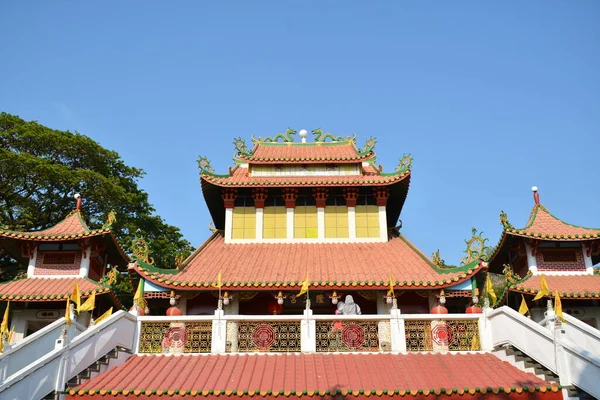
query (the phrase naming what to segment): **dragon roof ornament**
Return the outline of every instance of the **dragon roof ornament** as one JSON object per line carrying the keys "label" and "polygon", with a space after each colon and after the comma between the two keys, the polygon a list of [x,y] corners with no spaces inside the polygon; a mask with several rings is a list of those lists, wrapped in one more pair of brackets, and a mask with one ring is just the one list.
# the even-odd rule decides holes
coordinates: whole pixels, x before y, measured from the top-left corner
{"label": "dragon roof ornament", "polygon": [[256,144],[261,142],[266,143],[272,143],[279,142],[280,140],[284,143],[290,142],[294,142],[294,138],[291,136],[296,135],[297,131],[289,128],[283,133],[279,133],[272,137],[266,137],[259,136],[257,140],[253,134],[251,137],[252,143],[256,145]]}
{"label": "dragon roof ornament", "polygon": [[315,142],[320,143],[326,142],[329,138],[332,142],[347,141],[351,141],[356,143],[356,134],[344,136],[335,136],[329,132],[324,133],[321,128],[317,128],[311,131],[314,137]]}
{"label": "dragon roof ornament", "polygon": [[470,263],[485,256],[485,252],[489,249],[485,244],[488,239],[482,237],[483,232],[477,233],[477,228],[472,228],[472,235],[471,239],[464,241],[467,245],[467,249],[465,250],[466,256],[463,257],[461,261],[461,265],[465,265]]}

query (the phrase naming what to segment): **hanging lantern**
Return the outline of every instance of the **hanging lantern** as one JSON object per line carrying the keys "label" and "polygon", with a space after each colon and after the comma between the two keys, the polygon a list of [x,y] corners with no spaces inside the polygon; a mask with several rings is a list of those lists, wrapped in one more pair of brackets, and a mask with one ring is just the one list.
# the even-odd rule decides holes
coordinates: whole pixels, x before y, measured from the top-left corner
{"label": "hanging lantern", "polygon": [[271,301],[268,305],[269,314],[270,313],[273,315],[277,315],[281,313],[283,309],[283,305],[281,303],[280,305],[278,301]]}
{"label": "hanging lantern", "polygon": [[278,305],[283,305],[284,303],[285,296],[283,295],[282,291],[279,291],[277,297],[276,296]]}
{"label": "hanging lantern", "polygon": [[331,296],[329,296],[333,305],[337,305],[339,297],[337,293],[338,292],[334,290]]}
{"label": "hanging lantern", "polygon": [[431,311],[432,314],[448,314],[448,309],[443,305],[447,302],[446,301],[445,295],[443,290],[442,289],[440,293],[439,302],[440,304],[432,308]]}
{"label": "hanging lantern", "polygon": [[391,295],[387,295],[385,298],[387,304],[392,304],[393,300],[393,297]]}
{"label": "hanging lantern", "polygon": [[225,305],[228,305],[233,297],[229,295],[228,291],[225,291],[222,297],[224,306]]}

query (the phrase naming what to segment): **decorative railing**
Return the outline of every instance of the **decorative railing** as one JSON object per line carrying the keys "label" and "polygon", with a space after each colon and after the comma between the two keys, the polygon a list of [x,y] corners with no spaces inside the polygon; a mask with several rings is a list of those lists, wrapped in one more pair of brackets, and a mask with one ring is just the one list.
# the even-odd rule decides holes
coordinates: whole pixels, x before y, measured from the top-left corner
{"label": "decorative railing", "polygon": [[141,324],[139,346],[139,353],[209,353],[211,350],[212,334],[212,323],[209,321],[187,321],[159,322],[143,321]]}
{"label": "decorative railing", "polygon": [[365,352],[391,351],[391,339],[390,326],[389,319],[380,321],[341,320],[327,321],[316,321],[316,352]]}
{"label": "decorative railing", "polygon": [[478,320],[476,319],[467,320],[437,319],[415,319],[405,321],[406,351],[434,351],[438,350],[457,351],[477,351],[481,350],[481,344]]}
{"label": "decorative railing", "polygon": [[301,330],[299,321],[227,321],[227,352],[297,352],[301,351]]}
{"label": "decorative railing", "polygon": [[480,315],[465,314],[439,315],[406,314],[338,316],[332,315],[259,316],[225,315],[218,313],[214,316],[139,317],[139,353],[231,353],[254,352],[404,352],[431,351],[481,351]]}

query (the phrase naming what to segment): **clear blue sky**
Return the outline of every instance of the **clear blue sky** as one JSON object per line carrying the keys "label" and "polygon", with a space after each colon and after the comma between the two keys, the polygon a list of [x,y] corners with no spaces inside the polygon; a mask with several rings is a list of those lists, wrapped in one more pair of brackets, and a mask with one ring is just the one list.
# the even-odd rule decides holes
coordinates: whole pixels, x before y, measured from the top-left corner
{"label": "clear blue sky", "polygon": [[82,132],[121,154],[127,164],[142,168],[148,173],[140,183],[161,216],[178,227],[196,247],[208,236],[209,217],[200,188],[196,160],[201,154],[210,157],[217,172],[225,172],[231,163],[234,136],[271,135],[291,127],[299,130],[320,127],[337,135],[356,133],[361,146],[370,135],[378,137],[377,155],[386,170],[393,170],[404,151],[414,156],[412,185],[402,215],[404,234],[427,254],[439,248],[445,261],[458,264],[473,225],[496,245],[501,229],[497,214],[504,209],[515,226],[524,226],[532,206],[531,185],[539,185],[542,202],[557,216],[575,224],[600,227],[598,146],[600,118],[600,1],[566,1],[337,2],[329,1],[160,2],[140,1],[114,2],[1,2],[0,109],[54,128]]}

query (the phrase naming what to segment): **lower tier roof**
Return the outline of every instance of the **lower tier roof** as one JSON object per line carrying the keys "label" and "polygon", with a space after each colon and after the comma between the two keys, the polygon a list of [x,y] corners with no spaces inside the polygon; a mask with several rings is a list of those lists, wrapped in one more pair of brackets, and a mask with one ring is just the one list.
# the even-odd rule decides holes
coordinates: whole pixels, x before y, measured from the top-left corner
{"label": "lower tier roof", "polygon": [[298,290],[308,273],[311,289],[340,287],[361,289],[378,289],[389,288],[390,272],[395,281],[394,286],[400,289],[422,289],[443,288],[454,285],[472,277],[481,267],[478,260],[461,267],[451,268],[440,268],[435,265],[402,235],[392,234],[387,242],[371,243],[280,243],[226,244],[222,234],[217,232],[186,260],[180,270],[169,270],[159,269],[139,261],[134,264],[134,269],[145,278],[160,286],[173,289],[188,290],[210,288],[216,283],[217,275],[221,272],[223,288],[228,290],[267,289],[283,289]]}
{"label": "lower tier roof", "polygon": [[[593,275],[545,275],[548,286],[551,293],[548,298],[553,297],[557,289],[561,298],[577,299],[600,299],[600,275],[595,274]],[[513,284],[508,288],[512,291],[519,292],[532,295],[536,295],[540,289],[540,285],[541,275],[532,275],[532,276]]]}
{"label": "lower tier roof", "polygon": [[83,298],[90,296],[95,291],[97,295],[105,293],[112,293],[110,288],[88,278],[80,277],[74,277],[72,278],[26,278],[0,283],[0,301],[24,301],[29,302],[42,301],[46,302],[51,301],[65,301],[72,293],[76,281],[80,292]]}
{"label": "lower tier roof", "polygon": [[391,354],[387,353],[319,354],[287,354],[178,355],[135,355],[122,364],[70,390],[68,398],[79,399],[98,394],[106,398],[142,397],[149,398],[213,397],[217,395],[221,397],[276,397],[348,397],[352,398],[400,396],[432,399],[437,397],[480,398],[484,395],[523,398],[561,399],[562,395],[558,388],[530,373],[526,373],[488,353],[452,354]]}

